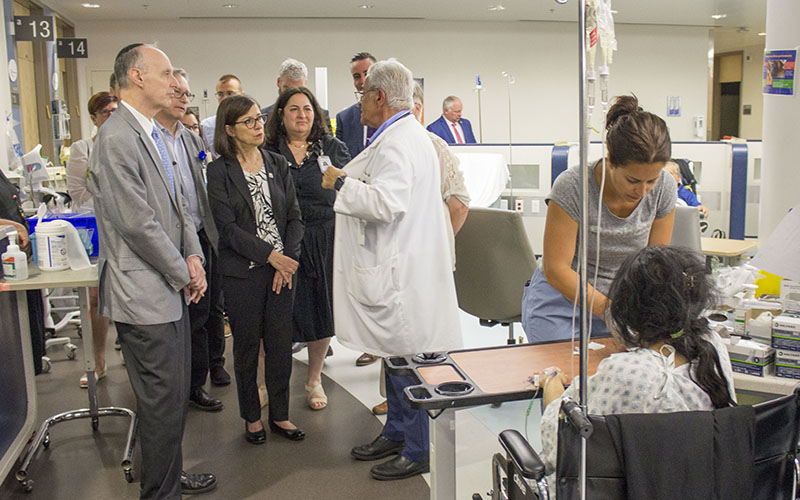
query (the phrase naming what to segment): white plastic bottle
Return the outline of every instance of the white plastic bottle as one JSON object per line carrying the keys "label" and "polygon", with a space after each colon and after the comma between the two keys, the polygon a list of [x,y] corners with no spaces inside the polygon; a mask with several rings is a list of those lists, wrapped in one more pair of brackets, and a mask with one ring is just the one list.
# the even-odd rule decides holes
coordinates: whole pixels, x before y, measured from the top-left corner
{"label": "white plastic bottle", "polygon": [[6,280],[24,280],[28,278],[27,255],[18,248],[17,241],[18,232],[8,232],[9,244],[6,252],[2,254],[3,273]]}

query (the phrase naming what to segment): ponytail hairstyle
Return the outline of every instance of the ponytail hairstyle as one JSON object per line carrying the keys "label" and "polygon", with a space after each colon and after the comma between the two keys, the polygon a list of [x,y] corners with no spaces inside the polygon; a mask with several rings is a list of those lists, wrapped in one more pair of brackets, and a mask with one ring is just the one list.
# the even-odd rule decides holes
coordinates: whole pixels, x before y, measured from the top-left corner
{"label": "ponytail hairstyle", "polygon": [[629,163],[644,163],[649,164],[669,161],[671,157],[671,142],[668,129],[663,119],[651,113],[642,110],[635,95],[617,97],[608,112],[606,122],[606,140],[610,163],[615,167],[624,167]]}
{"label": "ponytail hairstyle", "polygon": [[692,250],[663,246],[648,246],[625,260],[613,281],[608,296],[611,305],[606,312],[606,320],[611,330],[625,346],[646,348],[662,340],[671,346],[696,368],[691,378],[708,395],[716,409],[735,405],[715,347],[704,337],[709,333],[708,322],[702,315],[703,310],[714,302],[716,291],[701,259]]}

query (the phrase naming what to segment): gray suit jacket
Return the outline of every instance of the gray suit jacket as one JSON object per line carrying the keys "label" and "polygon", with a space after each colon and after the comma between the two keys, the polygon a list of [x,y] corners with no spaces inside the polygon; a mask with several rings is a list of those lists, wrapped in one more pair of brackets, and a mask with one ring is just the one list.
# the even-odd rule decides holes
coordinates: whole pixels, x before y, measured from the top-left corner
{"label": "gray suit jacket", "polygon": [[[208,199],[205,179],[203,173],[204,165],[204,161],[200,159],[199,153],[203,150],[203,145],[199,136],[195,133],[186,128],[183,128],[181,134],[182,139],[188,155],[190,168],[197,196],[203,228],[213,248],[215,254],[218,254],[218,247],[219,235],[211,211]],[[211,160],[209,151],[205,151],[208,156],[206,161]]]}
{"label": "gray suit jacket", "polygon": [[131,112],[121,104],[118,109],[99,130],[90,162],[89,182],[93,193],[100,245],[98,272],[100,280],[100,314],[118,322],[140,325],[162,324],[179,320],[183,313],[183,288],[191,281],[185,259],[189,255],[203,255],[201,247],[178,183],[175,197],[171,192],[157,149]]}

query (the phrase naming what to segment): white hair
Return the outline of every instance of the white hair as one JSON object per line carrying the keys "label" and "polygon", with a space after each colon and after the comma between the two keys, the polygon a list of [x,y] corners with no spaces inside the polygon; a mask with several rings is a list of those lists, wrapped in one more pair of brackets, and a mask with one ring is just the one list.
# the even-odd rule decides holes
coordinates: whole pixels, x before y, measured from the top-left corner
{"label": "white hair", "polygon": [[413,96],[413,100],[415,104],[424,105],[424,92],[422,88],[416,80],[414,84]]}
{"label": "white hair", "polygon": [[290,81],[307,80],[308,72],[306,65],[300,61],[290,58],[288,58],[282,62],[280,67],[279,76],[283,81]]}
{"label": "white hair", "polygon": [[387,60],[374,63],[368,68],[367,75],[369,82],[369,90],[381,89],[385,92],[389,109],[394,110],[403,110],[410,109],[414,106],[413,96],[414,82],[412,72],[396,59],[392,58]]}
{"label": "white hair", "polygon": [[443,102],[443,111],[450,111],[455,103],[456,101],[460,101],[460,99],[456,96],[451,95],[451,96],[446,97]]}

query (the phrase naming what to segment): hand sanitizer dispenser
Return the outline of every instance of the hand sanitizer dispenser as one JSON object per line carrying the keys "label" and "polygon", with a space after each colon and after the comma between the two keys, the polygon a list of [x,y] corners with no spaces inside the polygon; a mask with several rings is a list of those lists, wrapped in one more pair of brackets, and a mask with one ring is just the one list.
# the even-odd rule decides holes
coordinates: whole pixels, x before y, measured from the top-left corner
{"label": "hand sanitizer dispenser", "polygon": [[17,243],[17,239],[18,233],[15,231],[8,233],[9,244],[6,252],[2,254],[3,276],[8,280],[24,280],[28,278],[27,255],[21,251]]}

